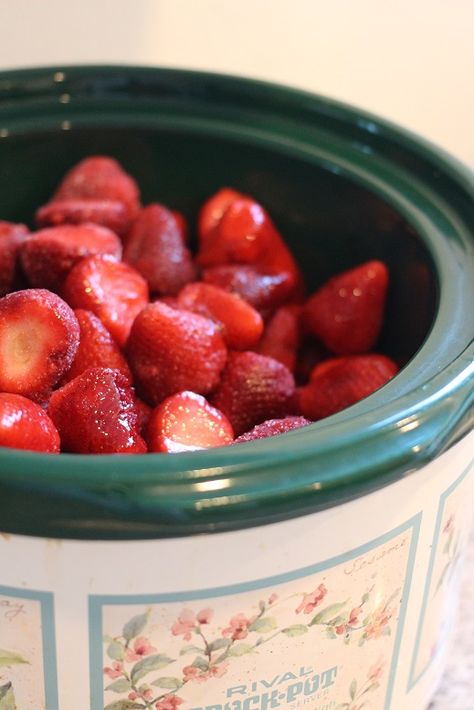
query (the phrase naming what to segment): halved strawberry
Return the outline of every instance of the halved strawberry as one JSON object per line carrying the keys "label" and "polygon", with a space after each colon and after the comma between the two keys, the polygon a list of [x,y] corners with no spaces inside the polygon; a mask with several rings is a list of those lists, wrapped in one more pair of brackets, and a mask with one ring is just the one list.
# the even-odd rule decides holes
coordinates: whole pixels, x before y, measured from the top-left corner
{"label": "halved strawberry", "polygon": [[60,446],[60,440],[58,431],[50,418],[40,405],[21,395],[9,393],[0,393],[0,447],[4,447],[59,454]]}
{"label": "halved strawberry", "polygon": [[100,367],[110,368],[118,370],[123,374],[130,385],[132,381],[132,376],[127,362],[118,345],[101,321],[93,312],[77,308],[74,312],[80,326],[80,340],[78,349],[70,368],[63,379],[63,384],[77,377],[89,368]]}
{"label": "halved strawberry", "polygon": [[129,454],[134,453],[145,453],[148,449],[137,428],[137,415],[133,398],[133,393],[121,371],[109,368],[90,368],[52,394],[48,407],[48,413],[60,433],[62,450],[74,453],[106,454],[115,453]]}
{"label": "halved strawberry", "polygon": [[317,336],[334,354],[345,355],[363,353],[372,349],[378,339],[383,321],[384,309],[389,277],[386,265],[378,260],[373,260],[331,278],[312,295],[304,306],[303,321],[309,332]]}
{"label": "halved strawberry", "polygon": [[283,418],[266,420],[249,431],[239,436],[234,442],[235,444],[247,442],[271,437],[288,432],[295,429],[305,427],[313,422],[301,416],[288,416]]}
{"label": "halved strawberry", "polygon": [[21,394],[42,403],[51,390],[61,379],[70,366],[79,345],[79,325],[76,317],[68,305],[58,296],[46,290],[36,289],[29,289],[11,293],[0,299],[0,391]]}
{"label": "halved strawberry", "polygon": [[17,224],[0,220],[0,297],[8,293],[14,286],[17,274],[18,258],[19,252],[21,245],[28,235],[28,228],[22,224]]}
{"label": "halved strawberry", "polygon": [[230,353],[219,383],[210,399],[211,404],[223,412],[229,419],[237,436],[249,430],[254,426],[268,419],[279,418],[291,413],[291,402],[294,392],[295,386],[292,374],[283,364],[271,358],[250,351]]}
{"label": "halved strawberry", "polygon": [[207,200],[202,206],[198,216],[198,226],[197,224],[199,243],[201,248],[205,247],[208,240],[212,238],[212,233],[219,223],[224,213],[231,204],[236,200],[245,196],[241,193],[231,188],[226,187],[221,189]]}
{"label": "halved strawberry", "polygon": [[136,216],[140,208],[140,197],[138,185],[134,179],[124,171],[120,164],[113,158],[106,156],[91,156],[84,159],[71,169],[65,176],[50,202],[62,202],[70,200],[100,200],[117,201],[125,205],[129,225]]}
{"label": "halved strawberry", "polygon": [[388,357],[377,354],[368,354],[333,358],[325,361],[316,366],[312,373],[310,383],[296,391],[295,399],[297,408],[303,416],[315,420],[320,419],[335,413],[355,403],[369,395],[389,381],[398,371],[397,365]]}
{"label": "halved strawberry", "polygon": [[216,385],[227,358],[227,349],[215,323],[208,319],[193,313],[174,309],[161,302],[156,302],[149,305],[139,313],[133,324],[127,344],[128,361],[133,372],[138,390],[142,398],[151,404],[156,405],[166,397],[179,391],[190,390],[200,394],[208,394]]}
{"label": "halved strawberry", "polygon": [[148,287],[146,282],[140,274],[130,266],[109,256],[91,256],[83,259],[72,268],[63,284],[62,293],[65,299],[72,307],[91,311],[98,317],[120,346],[124,345],[128,337],[132,323],[137,315],[148,303]]}
{"label": "halved strawberry", "polygon": [[230,423],[223,413],[212,407],[204,397],[193,392],[183,391],[166,398],[153,412],[148,425],[148,443],[149,451],[175,453],[228,445],[233,441],[233,431]]}
{"label": "halved strawberry", "polygon": [[133,266],[147,281],[151,292],[166,295],[174,295],[186,284],[196,278],[197,272],[189,251],[185,245],[182,231],[174,214],[162,205],[152,204],[144,208],[140,213],[127,236],[124,254],[124,261]]}
{"label": "halved strawberry", "polygon": [[43,229],[29,235],[21,247],[21,260],[24,271],[32,287],[45,288],[52,290],[58,290],[72,267],[83,258],[90,255],[110,255],[119,261],[122,253],[122,245],[117,235],[105,227],[93,224],[71,225],[67,224]]}
{"label": "halved strawberry", "polygon": [[229,348],[239,350],[251,349],[258,341],[263,331],[263,320],[259,313],[243,299],[220,288],[206,283],[196,282],[187,285],[179,294],[177,300],[180,307],[209,318],[221,326],[223,337]]}
{"label": "halved strawberry", "polygon": [[299,326],[300,308],[297,306],[282,306],[277,310],[266,324],[262,337],[255,350],[259,353],[273,358],[284,364],[292,373],[295,369],[297,357],[297,353],[300,342],[300,330]]}
{"label": "halved strawberry", "polygon": [[251,305],[265,317],[270,312],[275,308],[285,303],[290,297],[294,286],[291,274],[284,272],[272,275],[263,274],[256,268],[252,266],[236,265],[224,265],[203,270],[203,281],[221,288],[231,293],[237,294]]}
{"label": "halved strawberry", "polygon": [[67,199],[48,203],[37,210],[35,217],[36,224],[40,227],[55,226],[66,224],[75,224],[92,223],[103,226],[113,231],[117,234],[122,235],[127,231],[130,225],[130,219],[128,209],[123,202],[116,200],[78,199]]}

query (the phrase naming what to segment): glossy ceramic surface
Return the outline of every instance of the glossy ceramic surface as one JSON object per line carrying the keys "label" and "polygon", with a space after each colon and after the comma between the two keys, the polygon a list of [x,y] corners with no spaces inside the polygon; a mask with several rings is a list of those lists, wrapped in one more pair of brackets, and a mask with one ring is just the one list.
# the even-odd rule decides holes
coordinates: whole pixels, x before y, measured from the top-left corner
{"label": "glossy ceramic surface", "polygon": [[342,502],[387,484],[435,457],[472,427],[474,300],[474,182],[471,174],[432,146],[376,118],[331,101],[285,88],[236,78],[168,70],[129,68],[65,68],[3,73],[0,77],[0,218],[31,222],[35,206],[45,202],[65,170],[86,154],[101,153],[116,156],[142,185],[144,202],[158,200],[183,211],[192,219],[204,198],[225,184],[252,194],[267,207],[304,268],[310,292],[330,274],[370,258],[386,259],[392,273],[387,322],[379,347],[402,364],[402,373],[372,397],[321,423],[272,440],[232,448],[172,456],[115,457],[47,456],[11,451],[0,452],[0,486],[3,530],[50,536],[95,537],[154,537],[248,526],[302,514]]}

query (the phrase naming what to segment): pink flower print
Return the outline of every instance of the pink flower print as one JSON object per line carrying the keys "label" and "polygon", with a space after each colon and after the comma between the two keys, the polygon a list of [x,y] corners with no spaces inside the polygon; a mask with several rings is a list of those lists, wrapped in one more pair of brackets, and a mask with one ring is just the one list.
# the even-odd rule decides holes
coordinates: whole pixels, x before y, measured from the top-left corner
{"label": "pink flower print", "polygon": [[212,678],[220,678],[227,672],[228,664],[226,663],[211,666],[207,671],[203,671],[196,667],[191,665],[184,667],[182,673],[183,671],[184,681],[194,681],[198,683],[204,682]]}
{"label": "pink flower print", "polygon": [[370,668],[367,674],[367,679],[372,682],[378,682],[384,673],[386,662],[381,656],[376,663]]}
{"label": "pink flower print", "polygon": [[185,609],[180,614],[176,622],[172,625],[171,629],[173,636],[183,635],[184,641],[190,641],[192,637],[192,632],[196,626],[196,622],[195,615],[191,610]]}
{"label": "pink flower print", "polygon": [[443,534],[448,534],[453,530],[454,526],[454,520],[455,518],[454,514],[451,514],[446,523],[443,529]]}
{"label": "pink flower print", "polygon": [[273,604],[277,601],[278,597],[279,596],[275,593],[272,593],[269,598],[268,601],[268,605],[272,605]]}
{"label": "pink flower print", "polygon": [[103,670],[104,674],[108,676],[111,679],[117,679],[123,675],[123,667],[122,662],[114,661],[111,667],[105,667]]}
{"label": "pink flower print", "polygon": [[156,710],[177,710],[175,709],[185,701],[183,699],[175,695],[170,695],[158,701],[155,705]]}
{"label": "pink flower print", "polygon": [[188,681],[195,680],[203,673],[198,667],[191,665],[183,667],[182,671],[185,680]]}
{"label": "pink flower print", "polygon": [[133,645],[133,649],[127,649],[126,658],[125,656],[127,662],[132,662],[137,661],[148,655],[158,650],[150,644],[147,638],[141,636],[136,638]]}
{"label": "pink flower print", "polygon": [[139,697],[138,693],[135,691],[131,691],[127,696],[129,700],[134,701],[138,699]]}
{"label": "pink flower print", "polygon": [[153,698],[154,694],[153,690],[151,688],[147,688],[141,692],[141,695],[144,700],[149,701]]}
{"label": "pink flower print", "polygon": [[308,614],[312,612],[324,599],[328,591],[324,584],[320,584],[315,591],[309,594],[305,594],[300,604],[296,610],[296,613],[304,612],[302,613]]}
{"label": "pink flower print", "polygon": [[209,624],[212,619],[214,613],[212,609],[211,608],[207,608],[202,610],[197,614],[197,620],[200,625]]}
{"label": "pink flower print", "polygon": [[210,678],[211,677],[219,678],[226,674],[228,667],[228,663],[224,663],[218,664],[211,667],[208,672]]}
{"label": "pink flower print", "polygon": [[359,622],[359,617],[362,611],[362,606],[358,606],[358,607],[353,608],[350,613],[348,623],[349,626],[354,626],[358,624]]}
{"label": "pink flower print", "polygon": [[372,618],[365,631],[365,635],[367,639],[377,639],[381,637],[393,614],[392,611],[382,607],[375,611]]}
{"label": "pink flower print", "polygon": [[242,613],[240,613],[235,616],[231,618],[229,627],[225,628],[222,632],[223,637],[230,637],[234,640],[240,640],[246,638],[248,635],[248,628],[254,619],[249,619]]}

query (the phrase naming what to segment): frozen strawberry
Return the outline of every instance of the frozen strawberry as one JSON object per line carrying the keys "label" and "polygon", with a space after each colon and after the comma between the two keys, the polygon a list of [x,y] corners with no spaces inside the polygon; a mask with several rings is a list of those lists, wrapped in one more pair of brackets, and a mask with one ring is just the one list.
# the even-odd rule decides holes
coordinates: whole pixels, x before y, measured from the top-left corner
{"label": "frozen strawberry", "polygon": [[64,224],[75,224],[92,223],[103,226],[122,236],[130,226],[130,220],[128,210],[123,202],[116,200],[74,199],[50,202],[38,209],[35,216],[36,222],[39,227],[56,226]]}
{"label": "frozen strawberry", "polygon": [[230,353],[219,383],[210,400],[211,404],[223,412],[229,419],[237,436],[249,430],[254,426],[268,419],[279,418],[289,414],[295,387],[293,376],[285,366],[273,359],[250,351]]}
{"label": "frozen strawberry", "polygon": [[303,336],[297,355],[296,365],[294,371],[296,383],[300,385],[307,384],[315,367],[320,363],[333,357],[333,355],[320,341],[309,335]]}
{"label": "frozen strawberry", "polygon": [[53,393],[49,402],[48,413],[60,433],[62,450],[74,453],[106,454],[117,453],[127,454],[136,453],[145,453],[148,449],[137,428],[137,415],[133,398],[133,392],[129,386],[127,380],[120,371],[109,368],[91,368]]}
{"label": "frozen strawberry", "polygon": [[127,362],[118,345],[107,330],[100,319],[90,311],[77,308],[74,312],[80,326],[80,339],[79,346],[72,364],[65,377],[63,383],[67,382],[77,377],[89,368],[99,367],[117,369],[123,374],[130,385],[132,381],[132,376]]}
{"label": "frozen strawberry", "polygon": [[294,287],[292,275],[288,273],[281,273],[274,275],[262,274],[254,266],[232,265],[224,265],[203,270],[203,281],[221,288],[238,295],[260,312],[264,317],[275,308],[285,303],[289,298]]}
{"label": "frozen strawberry", "polygon": [[313,422],[301,416],[288,416],[280,419],[273,419],[267,420],[235,439],[234,443],[242,443],[271,437],[288,432],[295,429],[305,427]]}
{"label": "frozen strawberry", "polygon": [[234,201],[245,196],[241,193],[231,188],[222,188],[205,202],[200,211],[198,217],[198,233],[199,243],[201,247],[205,247],[209,238],[212,238],[212,233],[219,223],[224,213]]}
{"label": "frozen strawberry", "polygon": [[121,242],[116,234],[107,228],[92,224],[82,225],[64,225],[42,229],[28,236],[21,248],[21,262],[29,283],[33,287],[58,290],[72,267],[83,258],[90,255],[111,255],[117,260],[121,259],[122,249]]}
{"label": "frozen strawberry", "polygon": [[226,416],[210,405],[204,397],[193,392],[183,391],[166,398],[153,412],[148,425],[148,443],[149,451],[175,453],[228,445],[233,441],[233,433],[231,425]]}
{"label": "frozen strawberry", "polygon": [[117,201],[124,205],[128,218],[127,228],[138,213],[140,206],[140,196],[138,186],[134,179],[126,173],[117,161],[107,156],[91,156],[83,160],[75,166],[67,173],[50,202],[62,202],[72,200],[98,200]]}
{"label": "frozen strawberry", "polygon": [[217,325],[210,320],[194,313],[174,309],[161,302],[154,302],[141,311],[134,321],[127,345],[128,359],[140,396],[147,402],[155,406],[166,397],[179,391],[190,390],[200,394],[208,394],[216,385],[227,358],[227,350]]}
{"label": "frozen strawberry", "polygon": [[304,416],[314,420],[320,419],[335,413],[353,404],[366,397],[382,386],[397,373],[398,367],[390,358],[377,354],[368,354],[333,358],[325,361],[316,366],[312,374],[310,383],[296,391],[296,398],[297,408]]}
{"label": "frozen strawberry", "polygon": [[36,289],[29,289],[11,293],[0,299],[0,391],[21,394],[42,403],[53,387],[58,383],[69,368],[76,353],[79,343],[79,325],[73,312],[67,304],[58,296],[46,290]]}
{"label": "frozen strawberry", "polygon": [[147,283],[139,273],[130,266],[122,262],[117,262],[113,257],[105,256],[91,256],[83,259],[72,268],[63,284],[62,293],[66,301],[75,309],[89,310],[99,317],[104,325],[121,347],[125,344],[132,324],[136,316],[148,303],[148,290]]}
{"label": "frozen strawberry", "polygon": [[151,292],[166,295],[174,295],[186,284],[196,278],[197,273],[189,251],[185,245],[181,229],[173,213],[161,205],[157,204],[151,204],[144,208],[140,213],[127,236],[124,254],[124,261],[133,266],[147,281]]}
{"label": "frozen strawberry", "polygon": [[135,409],[137,414],[137,428],[142,437],[146,438],[146,434],[149,420],[151,416],[153,409],[141,399],[137,396],[134,390],[132,389],[133,400]]}
{"label": "frozen strawberry", "polygon": [[189,243],[189,225],[186,218],[183,213],[177,210],[170,210],[175,219],[180,233],[185,244]]}
{"label": "frozen strawberry", "polygon": [[243,299],[220,288],[212,285],[200,282],[195,282],[186,286],[178,295],[178,303],[180,307],[207,317],[220,325],[223,338],[229,348],[239,350],[251,349],[258,341],[263,331],[263,320],[259,313]]}
{"label": "frozen strawberry", "polygon": [[22,224],[17,224],[5,221],[0,221],[0,297],[8,293],[14,286],[17,274],[18,256],[21,245],[28,234],[28,230],[26,226]]}
{"label": "frozen strawberry", "polygon": [[320,338],[325,345],[335,354],[344,355],[363,353],[372,349],[377,341],[382,326],[388,281],[388,270],[385,264],[377,260],[373,260],[333,277],[319,288],[309,299],[305,305],[303,313],[303,321],[308,331]]}
{"label": "frozen strawberry", "polygon": [[295,369],[298,349],[300,342],[300,334],[299,321],[300,309],[296,306],[283,306],[276,311],[267,323],[262,337],[255,350],[259,353],[273,358],[284,364],[292,373]]}
{"label": "frozen strawberry", "polygon": [[0,393],[0,447],[4,447],[51,453],[59,453],[60,447],[60,441],[58,431],[50,418],[40,405],[21,395],[9,393]]}

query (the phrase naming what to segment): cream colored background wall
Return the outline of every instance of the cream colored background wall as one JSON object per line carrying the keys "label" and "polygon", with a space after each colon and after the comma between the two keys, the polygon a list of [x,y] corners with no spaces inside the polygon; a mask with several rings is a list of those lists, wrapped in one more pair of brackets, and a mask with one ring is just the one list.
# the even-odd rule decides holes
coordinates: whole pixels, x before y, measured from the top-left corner
{"label": "cream colored background wall", "polygon": [[236,73],[283,82],[318,92],[355,104],[399,123],[435,142],[469,164],[474,164],[474,0],[81,0],[73,3],[67,0],[0,0],[0,69],[41,64],[87,63],[127,63],[177,66]]}

